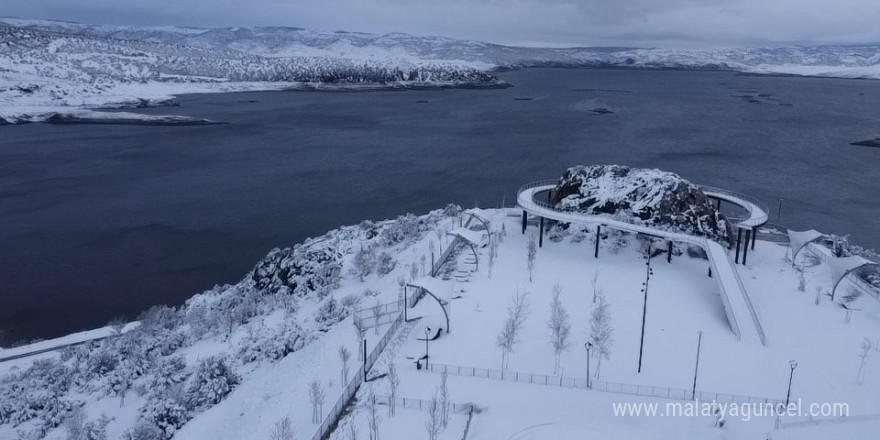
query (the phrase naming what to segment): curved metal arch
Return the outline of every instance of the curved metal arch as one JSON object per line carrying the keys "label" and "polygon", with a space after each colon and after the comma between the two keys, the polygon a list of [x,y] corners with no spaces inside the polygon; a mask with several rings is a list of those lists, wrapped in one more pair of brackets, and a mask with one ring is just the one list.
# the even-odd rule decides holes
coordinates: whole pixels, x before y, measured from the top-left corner
{"label": "curved metal arch", "polygon": [[416,287],[422,291],[423,291],[436,300],[444,314],[445,319],[447,327],[446,328],[446,334],[450,333],[450,319],[448,311],[446,305],[442,300],[429,290],[421,286],[416,286],[407,284],[408,287]]}
{"label": "curved metal arch", "polygon": [[834,301],[836,290],[840,283],[851,274],[864,268],[868,266],[880,266],[880,264],[871,262],[865,262],[865,263],[847,270],[836,280],[832,289],[831,296],[831,301]]}

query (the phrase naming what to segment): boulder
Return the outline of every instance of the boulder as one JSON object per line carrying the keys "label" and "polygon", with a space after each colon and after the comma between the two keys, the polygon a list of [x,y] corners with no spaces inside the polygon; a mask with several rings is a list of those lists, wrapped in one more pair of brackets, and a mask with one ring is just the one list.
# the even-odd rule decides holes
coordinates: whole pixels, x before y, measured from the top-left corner
{"label": "boulder", "polygon": [[596,215],[607,215],[617,219],[670,231],[706,237],[718,241],[727,241],[731,235],[725,218],[699,187],[673,173],[652,169],[641,169],[615,165],[595,165],[591,166],[575,166],[567,169],[551,193],[550,202],[559,209]]}

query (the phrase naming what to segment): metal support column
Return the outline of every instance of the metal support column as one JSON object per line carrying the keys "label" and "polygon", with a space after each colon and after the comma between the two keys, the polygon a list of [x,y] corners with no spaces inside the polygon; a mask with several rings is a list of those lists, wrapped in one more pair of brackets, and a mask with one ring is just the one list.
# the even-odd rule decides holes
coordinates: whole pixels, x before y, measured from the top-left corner
{"label": "metal support column", "polygon": [[597,224],[596,235],[595,247],[594,258],[598,258],[600,240],[601,238],[601,226]]}
{"label": "metal support column", "polygon": [[544,219],[543,217],[539,217],[539,247],[542,247],[543,243],[544,225]]}
{"label": "metal support column", "polygon": [[743,255],[742,264],[745,265],[746,263],[747,256],[751,234],[751,230],[746,229],[746,231],[744,247],[743,248]]}
{"label": "metal support column", "polygon": [[742,229],[738,228],[737,233],[736,248],[735,259],[735,263],[738,264],[739,262],[740,247],[741,243],[742,235]]}
{"label": "metal support column", "polygon": [[751,250],[754,251],[755,247],[755,243],[757,235],[757,228],[753,228],[752,235]]}
{"label": "metal support column", "polygon": [[527,222],[527,212],[524,210],[523,209],[522,216],[522,234],[525,234]]}
{"label": "metal support column", "polygon": [[667,262],[670,263],[671,263],[673,251],[673,243],[672,241],[668,241],[668,251]]}

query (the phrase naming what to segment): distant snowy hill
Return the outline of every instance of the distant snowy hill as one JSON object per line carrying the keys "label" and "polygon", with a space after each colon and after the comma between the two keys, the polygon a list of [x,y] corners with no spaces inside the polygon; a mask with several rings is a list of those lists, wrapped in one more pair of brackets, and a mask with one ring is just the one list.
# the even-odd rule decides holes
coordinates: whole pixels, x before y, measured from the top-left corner
{"label": "distant snowy hill", "polygon": [[130,27],[0,18],[0,117],[12,118],[25,113],[45,113],[46,109],[70,106],[98,106],[124,102],[164,99],[180,93],[284,88],[297,85],[390,86],[404,87],[425,86],[495,85],[500,82],[489,70],[543,66],[713,69],[768,73],[880,79],[880,46],[830,46],[693,50],[617,48],[524,48],[440,37],[420,37],[401,33],[375,34],[279,27],[238,28]]}

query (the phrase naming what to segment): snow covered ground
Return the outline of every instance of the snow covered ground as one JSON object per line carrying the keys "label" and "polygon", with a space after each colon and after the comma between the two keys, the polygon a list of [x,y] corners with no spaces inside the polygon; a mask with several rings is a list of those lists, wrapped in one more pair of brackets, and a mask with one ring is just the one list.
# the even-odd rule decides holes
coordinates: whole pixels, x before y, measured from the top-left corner
{"label": "snow covered ground", "polygon": [[[784,400],[793,358],[798,364],[793,377],[792,398],[804,403],[846,403],[850,416],[880,414],[880,384],[874,351],[861,384],[856,381],[860,360],[856,354],[863,338],[880,338],[880,303],[866,294],[850,306],[858,308],[849,324],[844,322],[844,310],[824,295],[816,306],[814,289],[829,290],[830,277],[824,264],[806,267],[805,292],[798,291],[798,273],[786,259],[786,247],[759,240],[745,267],[737,266],[767,333],[768,346],[738,341],[726,322],[716,282],[707,276],[708,261],[682,253],[667,263],[665,253],[651,259],[642,371],[637,372],[644,294],[640,291],[647,271],[643,242],[635,236],[612,233],[602,241],[598,260],[593,255],[593,233],[555,232],[545,237],[530,278],[527,255],[529,237],[537,232],[534,225],[520,235],[519,210],[487,210],[493,232],[506,231],[490,264],[490,247],[480,248],[477,270],[466,247],[457,255],[451,272],[455,291],[449,306],[451,331],[428,343],[429,363],[501,370],[501,353],[497,343],[513,293],[528,291],[529,314],[509,360],[509,372],[554,376],[554,358],[548,325],[552,287],[557,281],[562,289],[561,299],[571,318],[570,347],[562,353],[560,377],[584,380],[587,366],[584,342],[588,341],[594,290],[592,279],[609,303],[613,336],[609,359],[603,359],[596,383],[609,382],[689,390],[693,385],[698,331],[703,331],[697,390]],[[312,423],[308,387],[315,380],[326,393],[325,415],[344,389],[338,350],[343,345],[352,353],[348,379],[357,371],[357,343],[351,314],[326,328],[316,321],[330,300],[308,295],[289,305],[279,302],[227,332],[221,326],[175,351],[191,365],[210,356],[225,355],[242,380],[218,404],[198,409],[173,437],[181,439],[269,439],[277,421],[290,418],[299,439],[310,439],[319,425]],[[868,420],[785,428],[787,424],[810,421],[807,415],[783,417],[778,431],[776,417],[726,417],[724,426],[717,429],[714,415],[650,416],[616,415],[615,404],[684,404],[685,400],[655,398],[582,389],[449,375],[450,402],[475,405],[468,439],[582,439],[588,432],[600,438],[715,439],[868,438],[877,423]],[[392,234],[373,235],[371,224],[339,230],[313,243],[346,249],[344,277],[328,298],[360,298],[360,309],[398,300],[399,281],[421,277],[422,256],[440,253],[451,241],[442,233],[458,226],[456,217],[436,217],[415,238],[387,248],[397,263],[387,275],[353,273],[361,245]],[[427,296],[407,313],[411,321],[401,325],[369,374],[376,379],[360,387],[354,403],[330,438],[347,440],[352,426],[360,438],[368,438],[368,392],[389,396],[388,365],[395,364],[401,381],[397,396],[428,401],[441,383],[441,375],[416,368],[415,360],[425,355],[424,329],[447,326],[437,301]],[[129,393],[125,401],[98,388],[76,392],[92,420],[103,413],[113,418],[105,428],[109,438],[119,438],[138,421],[150,417],[138,408],[150,408],[152,394]],[[307,331],[309,341],[279,361],[243,362],[239,356],[263,329],[277,328],[293,319]],[[402,407],[391,417],[386,405],[380,405],[380,434],[386,440],[424,437],[428,411]],[[200,304],[215,304],[231,291],[220,289],[199,296],[188,305],[183,332]],[[467,423],[467,414],[454,413],[439,439],[460,439]],[[382,336],[388,325],[365,331],[369,351]],[[0,438],[10,438],[32,421],[20,426],[0,423]],[[46,432],[50,438],[64,434],[65,425]],[[17,362],[10,375],[28,369],[26,362]],[[595,356],[589,365],[594,374],[600,367]],[[271,294],[260,301],[282,301]],[[0,392],[0,422],[3,414],[3,396]],[[403,232],[386,225],[379,228]]]}

